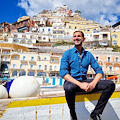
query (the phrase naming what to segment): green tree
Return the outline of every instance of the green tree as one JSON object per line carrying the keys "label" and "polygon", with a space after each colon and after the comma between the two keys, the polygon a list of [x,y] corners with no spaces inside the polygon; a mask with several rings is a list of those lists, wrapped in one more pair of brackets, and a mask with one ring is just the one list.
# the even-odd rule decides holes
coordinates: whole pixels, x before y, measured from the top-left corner
{"label": "green tree", "polygon": [[77,13],[81,14],[81,11],[77,10],[75,10],[75,13]]}

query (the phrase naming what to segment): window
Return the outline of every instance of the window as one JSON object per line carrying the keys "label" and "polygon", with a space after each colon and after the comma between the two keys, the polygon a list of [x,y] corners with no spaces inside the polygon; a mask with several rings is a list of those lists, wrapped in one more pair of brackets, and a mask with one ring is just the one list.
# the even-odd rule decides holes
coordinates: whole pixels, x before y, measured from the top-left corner
{"label": "window", "polygon": [[26,56],[23,56],[23,60],[26,60]]}
{"label": "window", "polygon": [[22,38],[25,39],[26,39],[26,35],[22,35]]}
{"label": "window", "polygon": [[35,75],[34,71],[29,71],[28,74],[28,76],[34,76]]}
{"label": "window", "polygon": [[9,59],[7,58],[9,57],[5,57],[5,60]]}
{"label": "window", "polygon": [[71,29],[71,26],[69,26],[69,29]]}
{"label": "window", "polygon": [[77,29],[76,25],[75,28],[76,29]]}
{"label": "window", "polygon": [[57,36],[55,35],[53,35],[53,38],[57,38]]}
{"label": "window", "polygon": [[43,36],[43,40],[46,40],[45,36],[44,38]]}
{"label": "window", "polygon": [[99,58],[97,55],[96,58],[97,62]]}
{"label": "window", "polygon": [[114,35],[113,33],[112,38],[117,38],[118,37],[115,33]]}
{"label": "window", "polygon": [[47,60],[46,56],[44,59],[45,60]]}
{"label": "window", "polygon": [[13,71],[12,73],[12,77],[17,76],[17,71]]}
{"label": "window", "polygon": [[111,58],[109,56],[107,61],[110,62],[111,60]]}
{"label": "window", "polygon": [[91,73],[89,76],[91,78],[93,78]]}
{"label": "window", "polygon": [[118,62],[119,58],[117,56],[116,58],[116,62]]}
{"label": "window", "polygon": [[67,32],[67,35],[69,35],[69,32]]}
{"label": "window", "polygon": [[103,34],[103,38],[107,38],[107,34]]}
{"label": "window", "polygon": [[39,72],[38,71],[37,76],[47,76],[45,72]]}
{"label": "window", "polygon": [[51,62],[54,62],[56,60],[52,59]]}
{"label": "window", "polygon": [[64,31],[60,31],[60,33],[64,33]]}
{"label": "window", "polygon": [[34,61],[34,57],[31,57],[31,61]]}
{"label": "window", "polygon": [[16,68],[16,64],[13,64],[13,68]]}
{"label": "window", "polygon": [[41,36],[38,36],[38,40],[41,40]]}
{"label": "window", "polygon": [[18,59],[18,56],[15,56],[14,59]]}
{"label": "window", "polygon": [[57,66],[54,66],[54,70],[57,70]]}
{"label": "window", "polygon": [[23,69],[23,64],[21,64],[20,67],[20,69]]}
{"label": "window", "polygon": [[42,70],[40,69],[42,69],[42,64],[41,66],[40,64],[38,69]]}
{"label": "window", "polygon": [[112,71],[112,66],[109,66],[109,71]]}
{"label": "window", "polygon": [[50,65],[50,70],[52,70],[52,65]]}
{"label": "window", "polygon": [[25,76],[26,74],[26,72],[25,71],[21,71],[19,74],[19,76]]}
{"label": "window", "polygon": [[117,45],[117,41],[115,40],[113,40],[112,43],[112,45]]}
{"label": "window", "polygon": [[41,60],[41,57],[38,57],[38,60]]}
{"label": "window", "polygon": [[53,31],[53,34],[56,34],[56,31]]}
{"label": "window", "polygon": [[30,68],[31,69],[33,69],[33,65],[31,63]]}
{"label": "window", "polygon": [[47,70],[47,65],[45,65],[44,70]]}

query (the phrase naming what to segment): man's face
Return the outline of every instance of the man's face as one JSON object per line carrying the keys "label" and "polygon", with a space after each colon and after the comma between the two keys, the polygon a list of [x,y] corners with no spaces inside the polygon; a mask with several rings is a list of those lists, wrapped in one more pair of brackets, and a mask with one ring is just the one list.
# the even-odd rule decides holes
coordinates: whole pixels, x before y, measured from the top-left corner
{"label": "man's face", "polygon": [[75,32],[73,36],[73,40],[76,46],[82,45],[82,44],[84,41],[84,39],[81,32]]}

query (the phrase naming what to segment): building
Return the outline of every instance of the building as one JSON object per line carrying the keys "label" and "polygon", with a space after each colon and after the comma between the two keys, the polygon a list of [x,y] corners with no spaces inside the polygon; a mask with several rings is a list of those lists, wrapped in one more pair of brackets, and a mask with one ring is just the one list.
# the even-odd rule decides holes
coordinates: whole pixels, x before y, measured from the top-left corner
{"label": "building", "polygon": [[111,37],[112,45],[116,45],[120,46],[120,29],[114,29],[112,30],[111,31]]}
{"label": "building", "polygon": [[10,31],[10,26],[11,24],[7,22],[2,22],[4,23],[0,23],[0,33],[5,33],[3,32],[9,33]]}
{"label": "building", "polygon": [[28,16],[24,16],[20,18],[19,17],[18,21],[17,21],[13,23],[12,24],[10,27],[10,31],[13,32],[29,32],[31,27],[35,27],[35,22]]}
{"label": "building", "polygon": [[12,33],[8,36],[4,35],[5,36],[2,42],[4,43],[8,43],[19,44],[23,45],[26,44],[31,44],[36,43],[36,33],[26,32],[27,33],[15,32],[10,32]]}

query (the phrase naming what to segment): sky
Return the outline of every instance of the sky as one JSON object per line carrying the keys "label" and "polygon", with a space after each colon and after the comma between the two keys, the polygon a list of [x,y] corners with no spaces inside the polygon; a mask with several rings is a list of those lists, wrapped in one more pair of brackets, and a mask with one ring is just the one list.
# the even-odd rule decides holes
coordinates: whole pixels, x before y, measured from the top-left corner
{"label": "sky", "polygon": [[93,20],[99,23],[104,26],[108,25],[112,25],[120,21],[120,0],[3,0],[1,1],[0,12],[0,23],[5,22],[12,23],[16,22],[19,17],[25,16],[27,15],[31,17],[31,18],[35,15],[36,15],[42,11],[43,9],[48,10],[55,10],[56,7],[66,5],[74,12],[76,10],[82,11],[81,12],[81,16],[85,18],[87,19],[85,20]]}

